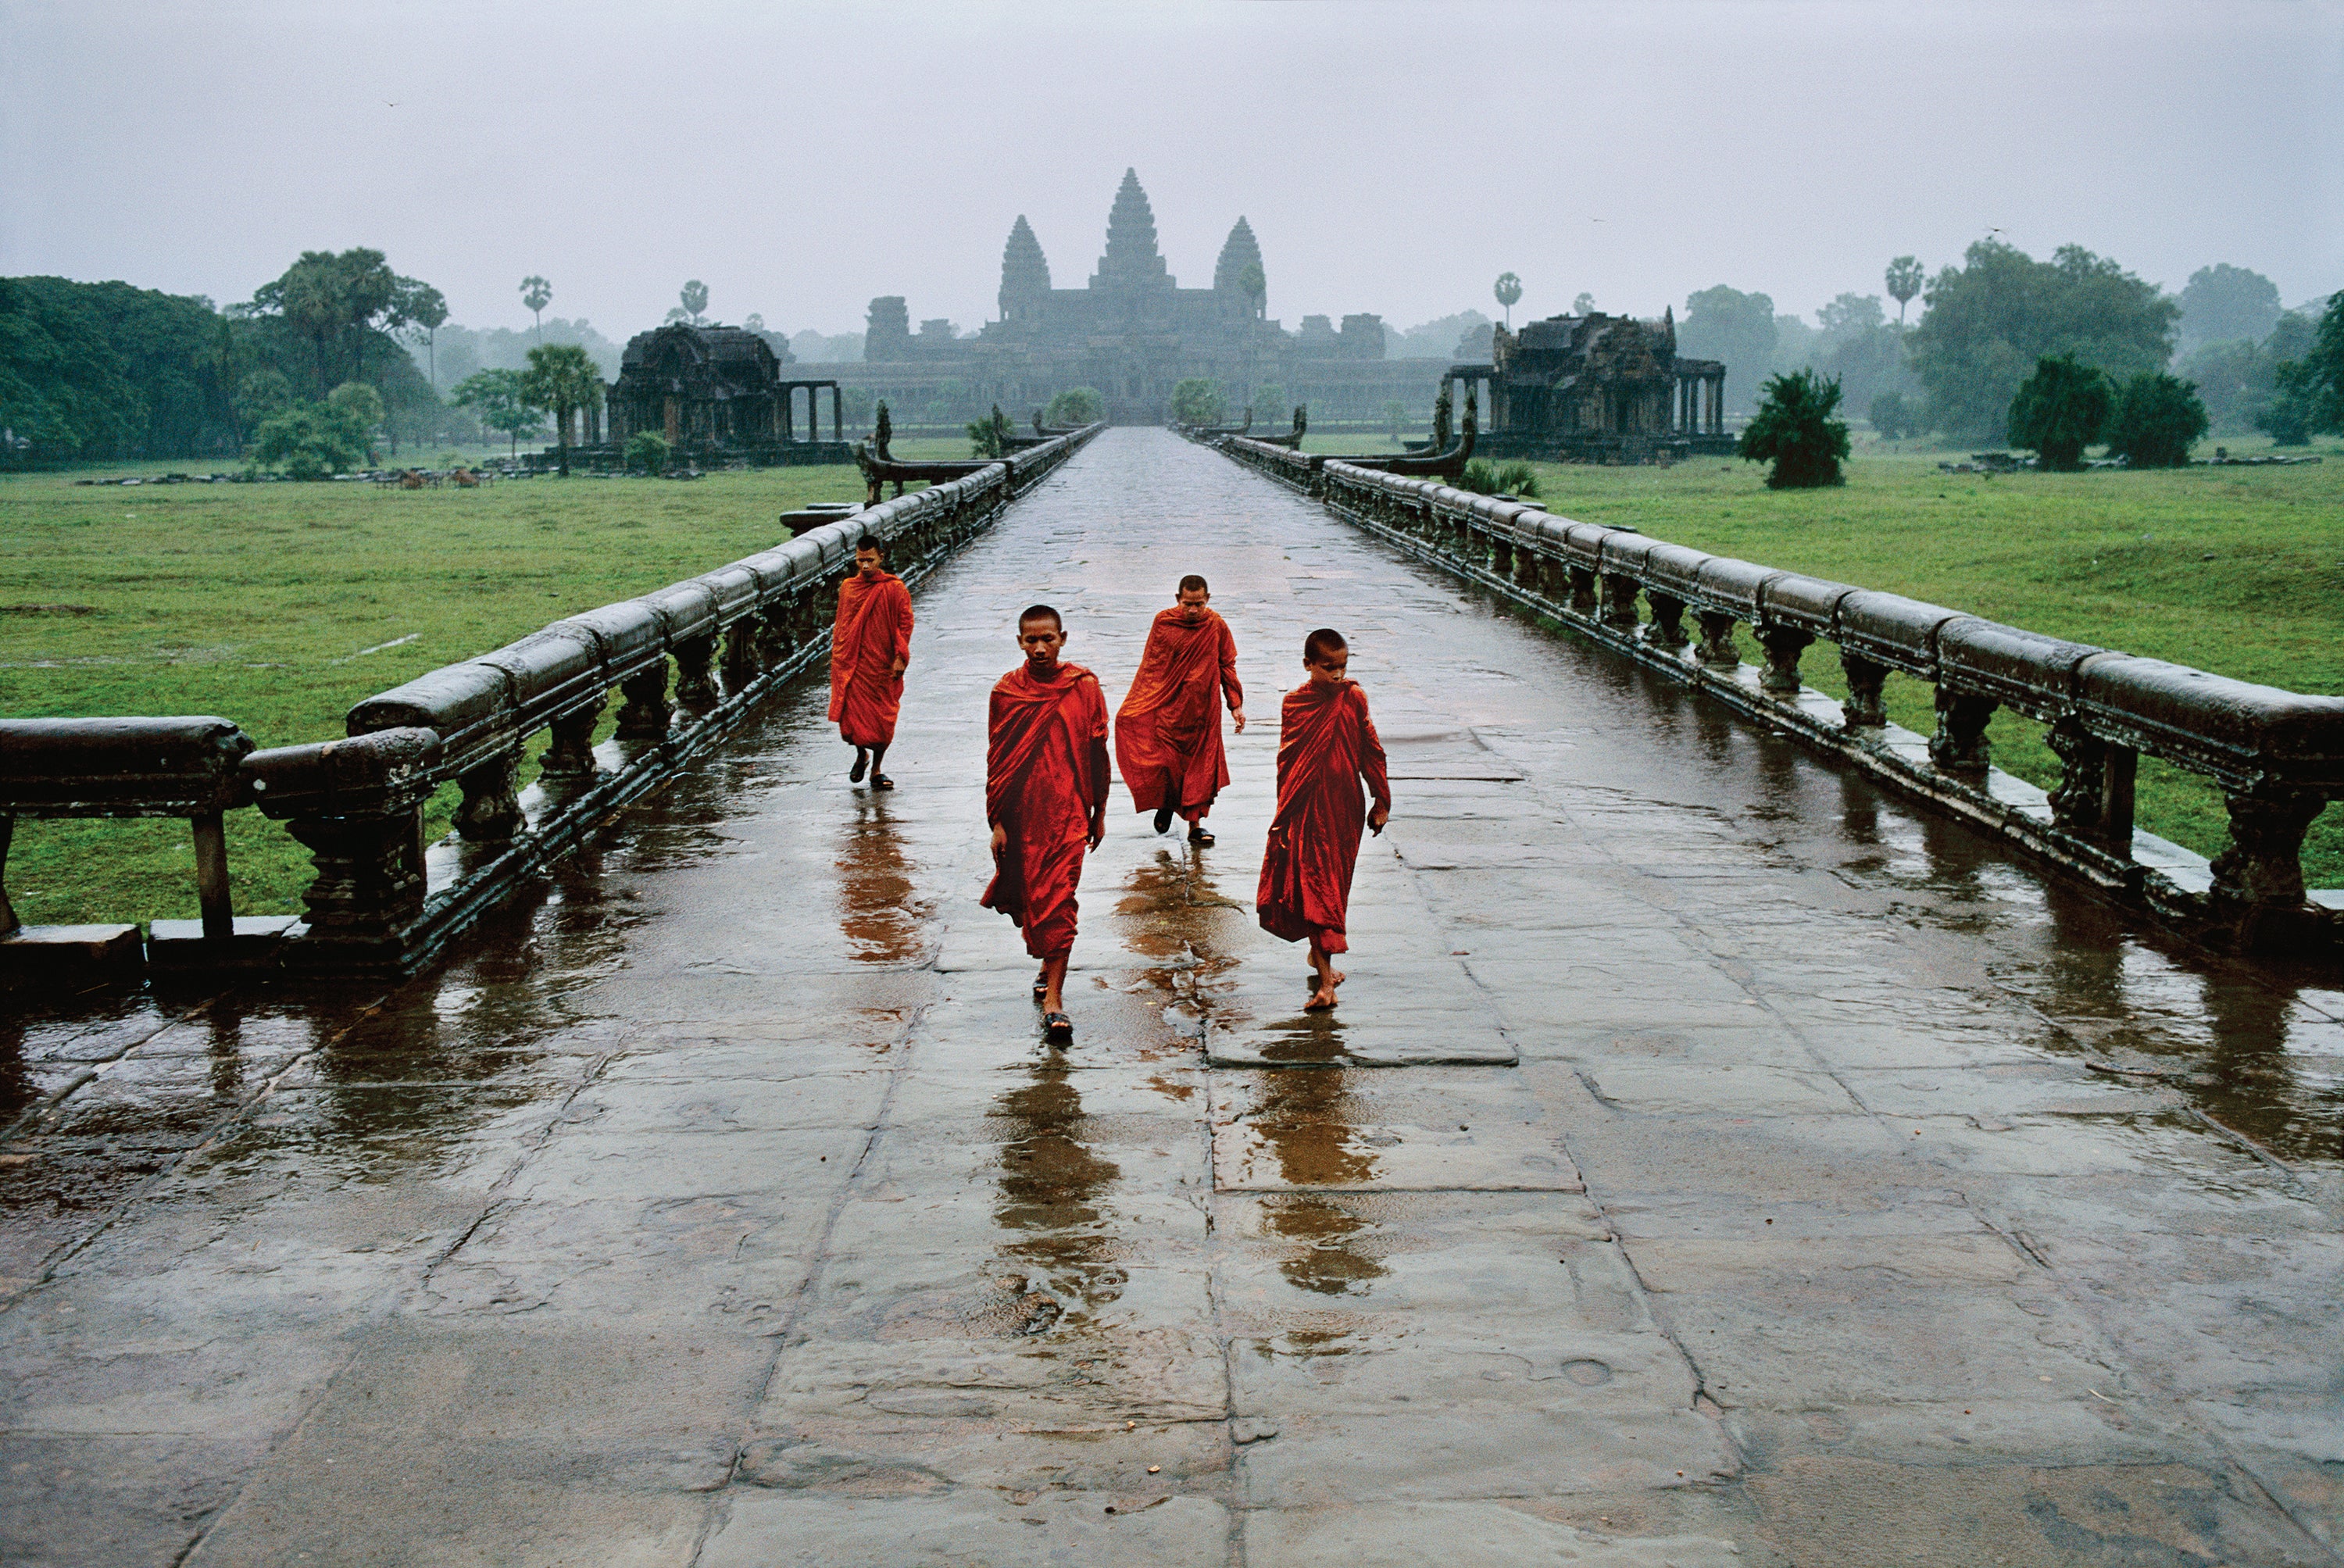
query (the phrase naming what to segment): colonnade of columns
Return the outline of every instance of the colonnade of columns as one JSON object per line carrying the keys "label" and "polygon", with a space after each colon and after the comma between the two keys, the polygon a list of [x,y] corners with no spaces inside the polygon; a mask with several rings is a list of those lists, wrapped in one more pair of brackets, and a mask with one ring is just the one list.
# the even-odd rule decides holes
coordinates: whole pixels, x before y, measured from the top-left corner
{"label": "colonnade of columns", "polygon": [[1679,434],[1723,433],[1723,370],[1682,375],[1678,377],[1673,429]]}
{"label": "colonnade of columns", "polygon": [[837,381],[789,382],[783,385],[777,409],[780,439],[783,441],[795,441],[797,393],[805,393],[806,436],[803,439],[810,442],[819,440],[820,391],[826,387],[832,393],[834,440],[844,442],[843,390]]}

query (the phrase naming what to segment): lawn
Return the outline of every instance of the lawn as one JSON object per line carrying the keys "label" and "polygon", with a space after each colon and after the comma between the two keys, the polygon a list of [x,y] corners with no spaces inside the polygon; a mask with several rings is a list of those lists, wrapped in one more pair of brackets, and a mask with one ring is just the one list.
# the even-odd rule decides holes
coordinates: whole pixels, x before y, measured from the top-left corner
{"label": "lawn", "polygon": [[[264,746],[335,738],[353,703],[437,667],[500,645],[563,615],[649,591],[765,548],[784,536],[776,514],[814,501],[860,500],[864,485],[851,466],[721,472],[692,481],[571,478],[507,481],[481,490],[384,491],[361,483],[111,487],[74,484],[104,470],[0,477],[0,713],[12,716],[216,713],[237,722]],[[24,822],[17,829],[6,882],[21,917],[30,924],[191,916],[195,912],[189,835],[184,823]],[[239,913],[290,912],[309,875],[306,852],[255,812],[229,816],[230,860]],[[436,835],[451,810],[452,785],[433,805],[428,825]],[[147,474],[190,465],[154,464],[117,471]]]}
{"label": "lawn", "polygon": [[[2344,693],[2344,637],[2339,637],[2338,604],[2344,600],[2344,447],[2329,440],[2312,450],[2327,459],[2320,466],[2007,475],[1945,474],[1936,464],[1959,453],[1861,449],[1843,488],[1770,492],[1760,466],[1712,459],[1662,469],[1539,465],[1540,498],[1554,511],[1581,521],[1632,525],[1663,540],[1933,602],[2031,630],[2306,693]],[[2140,825],[2211,856],[2228,841],[2219,794],[2196,778],[2144,758],[2137,803]],[[2041,785],[2056,782],[2058,765],[2036,724],[2002,713],[1990,728],[1998,765]],[[2331,809],[2314,826],[2305,866],[2313,885],[2344,885],[2344,811]],[[1933,729],[1930,687],[1904,676],[1889,677],[1889,716],[1914,730]],[[1811,651],[1803,666],[1810,684],[1844,695],[1837,662],[1827,647]],[[2228,439],[2235,455],[2269,451],[2267,440]]]}

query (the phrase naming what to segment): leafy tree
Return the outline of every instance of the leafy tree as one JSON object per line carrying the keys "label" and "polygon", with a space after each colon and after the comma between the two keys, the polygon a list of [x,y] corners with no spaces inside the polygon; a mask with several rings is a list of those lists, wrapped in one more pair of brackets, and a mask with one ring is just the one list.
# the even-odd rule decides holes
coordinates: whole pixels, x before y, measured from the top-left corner
{"label": "leafy tree", "polygon": [[1990,439],[2002,426],[2016,392],[2043,358],[2068,354],[2121,378],[2163,368],[2169,358],[2177,304],[2115,262],[2076,246],[2062,247],[2049,262],[2039,262],[1999,240],[1986,239],[1969,246],[1962,267],[1943,268],[1926,288],[1927,314],[1907,335],[1914,371],[1929,394],[1933,426],[1966,439]]}
{"label": "leafy tree", "polygon": [[1408,423],[1409,412],[1405,404],[1398,400],[1389,400],[1383,404],[1382,410],[1389,437],[1396,443],[1400,440]]}
{"label": "leafy tree", "polygon": [[704,325],[704,313],[709,298],[708,287],[699,279],[687,280],[680,291],[680,301],[686,319],[694,326]]}
{"label": "leafy tree", "polygon": [[1918,431],[1915,412],[1901,391],[1890,389],[1876,394],[1869,404],[1868,418],[1876,433],[1886,440],[1901,440]]}
{"label": "leafy tree", "polygon": [[541,276],[532,275],[522,279],[519,287],[523,305],[531,310],[539,338],[542,342],[542,327],[541,311],[552,299],[552,290],[549,280]]}
{"label": "leafy tree", "polygon": [[1105,417],[1103,398],[1095,389],[1079,387],[1058,392],[1046,408],[1044,418],[1046,425],[1056,428],[1081,427],[1099,421]]}
{"label": "leafy tree", "polygon": [[2011,445],[2037,451],[2041,468],[2070,471],[2080,467],[2083,449],[2100,440],[2114,410],[2115,396],[2108,379],[2099,369],[2079,363],[2073,353],[2039,358],[2034,373],[2019,387],[2007,413],[2007,438]]}
{"label": "leafy tree", "polygon": [[1596,301],[1591,292],[1582,291],[1573,298],[1572,313],[1583,317],[1593,312]]}
{"label": "leafy tree", "polygon": [[533,432],[541,427],[541,412],[524,395],[522,372],[507,369],[476,371],[451,389],[451,401],[472,410],[481,427],[508,434],[510,454],[516,455],[519,436]]}
{"label": "leafy tree", "polygon": [[1763,385],[1760,407],[1736,442],[1736,455],[1746,461],[1773,463],[1766,483],[1771,488],[1814,488],[1844,483],[1840,466],[1850,451],[1847,426],[1835,415],[1843,396],[1839,384],[1810,369],[1772,376]]}
{"label": "leafy tree", "polygon": [[987,415],[967,424],[966,429],[972,443],[972,457],[998,459],[1008,455],[1015,429],[998,404],[994,404]]}
{"label": "leafy tree", "polygon": [[1685,314],[1678,328],[1679,352],[1685,357],[1723,360],[1726,366],[1726,400],[1730,407],[1745,407],[1774,356],[1780,332],[1771,297],[1763,293],[1743,293],[1723,284],[1688,296]]}
{"label": "leafy tree", "polygon": [[640,467],[652,478],[666,472],[672,450],[662,434],[652,431],[641,431],[631,438],[624,448],[624,463],[631,470]]}
{"label": "leafy tree", "polygon": [[521,399],[527,404],[554,413],[561,476],[569,476],[568,455],[576,413],[600,407],[603,389],[598,369],[581,347],[561,343],[532,349],[529,355],[529,369],[521,378]]}
{"label": "leafy tree", "polygon": [[2277,286],[2258,272],[2227,264],[2218,264],[2194,272],[2178,296],[2180,334],[2186,345],[2261,339],[2274,328],[2283,312]]}
{"label": "leafy tree", "polygon": [[54,277],[0,278],[0,424],[30,447],[15,447],[6,454],[12,462],[207,453],[235,450],[240,434],[233,395],[240,372],[253,367],[252,326],[221,316],[206,298],[169,295],[117,282],[89,284]]}
{"label": "leafy tree", "polygon": [[1884,323],[1884,314],[1879,297],[1844,292],[1818,309],[1817,316],[1826,334],[1852,334],[1880,327]]}
{"label": "leafy tree", "polygon": [[1283,386],[1276,383],[1268,383],[1256,388],[1248,406],[1254,414],[1257,424],[1275,428],[1282,420],[1287,402],[1287,393]]}
{"label": "leafy tree", "polygon": [[1909,255],[1892,259],[1887,265],[1884,280],[1888,292],[1899,306],[1898,326],[1901,330],[1904,324],[1905,307],[1920,292],[1924,285],[1925,272],[1917,258]]}
{"label": "leafy tree", "polygon": [[2135,375],[2122,387],[2107,434],[2111,455],[2122,457],[2134,468],[2187,466],[2191,445],[2207,433],[2210,420],[2194,385],[2162,371]]}
{"label": "leafy tree", "polygon": [[401,278],[401,294],[396,307],[397,316],[412,335],[420,335],[428,349],[428,379],[436,395],[438,388],[436,375],[436,333],[446,321],[449,314],[446,299],[439,289],[411,278]]}
{"label": "leafy tree", "polygon": [[372,433],[385,424],[385,401],[376,389],[361,381],[345,382],[332,390],[327,400],[328,406],[347,417],[353,428],[361,433],[362,441],[368,448],[368,458],[372,459]]}
{"label": "leafy tree", "polygon": [[257,427],[258,423],[290,405],[294,401],[290,381],[280,372],[271,367],[249,372],[239,381],[235,396],[235,410],[240,425]]}
{"label": "leafy tree", "polygon": [[1504,309],[1506,325],[1510,328],[1510,307],[1521,298],[1522,284],[1518,276],[1510,270],[1500,275],[1493,286],[1493,296]]}
{"label": "leafy tree", "polygon": [[260,423],[256,438],[254,459],[264,466],[282,468],[290,478],[302,481],[320,480],[358,466],[367,447],[367,433],[349,413],[324,403],[302,403],[285,409]]}
{"label": "leafy tree", "polygon": [[2306,445],[2311,433],[2344,430],[2344,290],[2330,297],[2301,359],[2281,360],[2274,368],[2275,396],[2266,416],[2258,418],[2258,427],[2268,430],[2280,445]]}
{"label": "leafy tree", "polygon": [[1207,378],[1187,378],[1177,382],[1172,395],[1171,410],[1177,422],[1191,425],[1209,425],[1218,423],[1225,415],[1226,399],[1217,382]]}

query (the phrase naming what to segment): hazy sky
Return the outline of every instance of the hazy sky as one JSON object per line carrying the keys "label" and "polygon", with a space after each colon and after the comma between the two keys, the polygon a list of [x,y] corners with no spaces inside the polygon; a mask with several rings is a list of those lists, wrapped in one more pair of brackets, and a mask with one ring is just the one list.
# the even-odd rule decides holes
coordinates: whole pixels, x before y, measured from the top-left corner
{"label": "hazy sky", "polygon": [[1373,310],[1397,327],[1490,301],[1492,277],[1511,268],[1526,285],[1515,319],[1561,311],[1583,289],[1605,308],[1650,314],[1721,281],[1805,313],[1843,289],[1879,294],[1884,260],[1915,252],[1934,268],[1992,229],[2038,257],[2075,240],[2175,289],[2200,265],[2228,260],[2270,275],[2290,305],[2344,286],[2344,4],[1381,4],[1369,0],[1203,0],[1184,4],[523,4],[0,1],[0,273],[51,273],[242,299],[306,248],[381,248],[396,268],[440,286],[462,324],[527,325],[517,280],[549,276],[558,316],[584,316],[614,339],[657,323],[687,277],[706,280],[717,319],[858,330],[872,295],[906,294],[912,314],[975,325],[994,313],[1003,239],[1018,213],[1030,217],[1061,288],[1088,278],[1122,169],[1137,166],[1172,272],[1202,288],[1232,220],[1248,215],[1263,246],[1273,317]]}

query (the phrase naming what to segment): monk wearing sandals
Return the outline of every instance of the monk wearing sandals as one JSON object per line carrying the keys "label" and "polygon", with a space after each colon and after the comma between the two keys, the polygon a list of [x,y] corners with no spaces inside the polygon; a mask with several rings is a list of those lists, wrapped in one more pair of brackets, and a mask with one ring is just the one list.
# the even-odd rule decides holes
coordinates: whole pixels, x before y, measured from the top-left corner
{"label": "monk wearing sandals", "polygon": [[[1276,812],[1268,836],[1258,894],[1258,920],[1263,928],[1287,941],[1307,940],[1315,985],[1305,1010],[1332,1009],[1345,975],[1333,967],[1332,955],[1348,950],[1345,922],[1363,824],[1379,835],[1390,815],[1391,799],[1385,756],[1360,686],[1347,678],[1348,647],[1339,632],[1323,628],[1308,633],[1303,651],[1308,679],[1282,701]],[[1370,811],[1363,798],[1362,780],[1374,803]]]}
{"label": "monk wearing sandals", "polygon": [[832,649],[830,719],[838,723],[842,737],[856,749],[849,781],[860,784],[868,772],[874,790],[893,790],[894,782],[884,773],[884,759],[895,733],[914,622],[911,596],[900,578],[885,570],[884,544],[867,533],[857,541],[854,553],[856,571],[840,588]]}
{"label": "monk wearing sandals", "polygon": [[1033,988],[1044,1012],[1045,1039],[1055,1047],[1071,1044],[1073,1024],[1065,1010],[1063,987],[1076,929],[1076,891],[1086,853],[1103,840],[1112,777],[1108,759],[1108,716],[1097,679],[1089,670],[1060,660],[1066,635],[1060,614],[1048,605],[1034,605],[1020,615],[1016,638],[1025,661],[999,680],[990,694],[986,808],[995,874],[980,903],[1007,915],[1022,930],[1028,953],[1042,963]]}
{"label": "monk wearing sandals", "polygon": [[1166,833],[1177,813],[1188,823],[1187,841],[1198,848],[1215,841],[1204,821],[1218,791],[1230,783],[1217,711],[1224,699],[1238,733],[1246,728],[1242,687],[1237,676],[1235,640],[1226,622],[1209,608],[1210,592],[1203,576],[1191,574],[1181,579],[1174,605],[1157,613],[1126,701],[1116,713],[1114,736],[1117,765],[1138,813],[1154,812],[1154,831]]}

